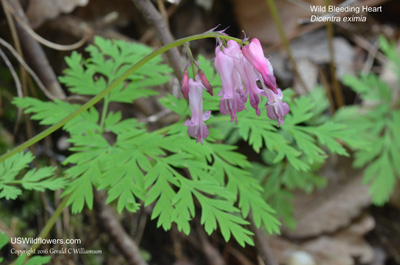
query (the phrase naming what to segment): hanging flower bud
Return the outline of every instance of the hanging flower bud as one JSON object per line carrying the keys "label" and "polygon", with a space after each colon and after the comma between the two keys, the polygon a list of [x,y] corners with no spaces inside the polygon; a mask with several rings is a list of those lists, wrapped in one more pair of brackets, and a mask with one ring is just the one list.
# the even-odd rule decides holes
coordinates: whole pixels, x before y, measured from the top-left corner
{"label": "hanging flower bud", "polygon": [[201,81],[201,82],[205,88],[208,93],[212,96],[213,96],[213,89],[207,78],[202,70],[201,69],[198,71],[198,75]]}
{"label": "hanging flower bud", "polygon": [[189,74],[187,69],[186,68],[183,74],[181,90],[184,97],[185,98],[189,97],[188,96],[189,90]]}

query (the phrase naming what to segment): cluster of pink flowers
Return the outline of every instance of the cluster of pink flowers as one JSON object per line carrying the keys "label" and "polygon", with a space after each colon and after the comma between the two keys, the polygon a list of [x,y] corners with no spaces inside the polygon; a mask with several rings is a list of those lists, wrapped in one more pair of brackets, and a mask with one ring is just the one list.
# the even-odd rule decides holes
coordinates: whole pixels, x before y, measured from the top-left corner
{"label": "cluster of pink flowers", "polygon": [[[282,102],[282,94],[281,90],[277,88],[276,80],[273,74],[273,67],[264,55],[262,47],[258,39],[253,38],[249,44],[241,48],[237,41],[229,40],[226,47],[221,42],[216,48],[215,66],[221,78],[222,88],[218,95],[222,96],[220,100],[220,112],[225,115],[231,114],[231,123],[234,119],[237,124],[237,117],[236,113],[245,109],[245,103],[249,97],[251,106],[255,109],[257,115],[260,116],[260,111],[259,106],[261,96],[267,97],[266,111],[269,119],[277,119],[277,126],[284,124],[283,118],[289,111],[289,107],[287,103]],[[188,126],[188,132],[191,137],[196,137],[198,142],[203,143],[202,139],[207,137],[209,133],[204,121],[209,119],[211,112],[206,110],[203,114],[202,94],[204,88],[213,96],[212,88],[203,71],[199,70],[194,80],[190,78],[187,70],[185,70],[182,82],[182,92],[185,98],[189,99],[191,113],[192,115],[191,119],[186,121],[185,126]],[[257,81],[260,81],[262,88],[258,86]]]}

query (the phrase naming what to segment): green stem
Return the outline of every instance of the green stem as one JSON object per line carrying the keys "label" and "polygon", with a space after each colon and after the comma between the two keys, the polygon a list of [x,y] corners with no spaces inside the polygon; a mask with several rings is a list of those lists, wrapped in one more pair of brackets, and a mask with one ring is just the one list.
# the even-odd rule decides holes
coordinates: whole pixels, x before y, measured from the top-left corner
{"label": "green stem", "polygon": [[184,45],[187,51],[191,66],[192,72],[192,77],[194,80],[195,76],[195,67],[194,69],[195,61],[193,55],[189,46],[189,45],[186,44]]}
{"label": "green stem", "polygon": [[[345,105],[344,103],[344,99],[342,91],[340,87],[340,85],[336,77],[336,71],[335,54],[333,44],[334,33],[333,24],[331,21],[327,21],[326,26],[327,26],[328,40],[329,49],[330,57],[330,72],[331,78],[333,85],[333,90],[337,107],[339,108]],[[329,0],[325,0],[325,4],[327,7],[330,3],[331,4]]]}
{"label": "green stem", "polygon": [[104,97],[104,101],[102,113],[101,117],[100,126],[103,132],[104,130],[104,125],[107,113],[109,103],[109,99],[108,95]]}
{"label": "green stem", "polygon": [[231,37],[220,33],[214,32],[208,32],[196,35],[195,35],[177,40],[171,43],[165,45],[153,52],[146,56],[130,68],[118,78],[114,80],[111,84],[98,94],[83,105],[78,109],[63,119],[32,138],[23,143],[0,157],[0,162],[20,152],[36,143],[52,133],[79,115],[83,112],[91,107],[102,99],[116,87],[120,84],[146,63],[155,57],[175,47],[182,45],[187,42],[193,41],[206,38],[215,38],[228,39],[233,40],[239,43],[247,43],[237,38]]}

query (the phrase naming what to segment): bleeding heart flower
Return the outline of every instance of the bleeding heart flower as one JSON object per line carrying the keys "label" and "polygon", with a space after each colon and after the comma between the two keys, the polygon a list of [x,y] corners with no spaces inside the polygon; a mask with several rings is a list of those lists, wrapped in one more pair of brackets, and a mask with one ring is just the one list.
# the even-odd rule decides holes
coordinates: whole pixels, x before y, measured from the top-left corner
{"label": "bleeding heart flower", "polygon": [[234,64],[234,58],[220,49],[220,45],[216,49],[216,53],[215,66],[221,78],[222,88],[221,92],[218,94],[223,96],[220,100],[220,112],[225,115],[230,113],[231,117],[231,121],[235,120],[237,124],[237,119],[236,112],[239,112],[245,109],[243,98],[245,98],[245,93],[240,78],[239,74],[236,72]]}
{"label": "bleeding heart flower", "polygon": [[203,114],[203,88],[205,88],[202,83],[198,74],[196,77],[196,81],[189,79],[189,92],[188,94],[191,113],[191,119],[186,121],[184,125],[188,127],[188,132],[191,137],[197,137],[196,142],[203,144],[203,139],[208,137],[209,133],[208,129],[204,121],[209,120],[211,113],[211,111],[205,111]]}
{"label": "bleeding heart flower", "polygon": [[[245,109],[245,103],[249,95],[251,106],[256,110],[256,114],[260,117],[260,108],[259,110],[260,97],[267,97],[268,100],[266,105],[267,115],[270,119],[277,119],[277,127],[284,123],[283,118],[290,110],[287,103],[282,102],[282,91],[277,88],[276,80],[273,74],[273,69],[271,64],[265,57],[260,43],[258,39],[253,39],[250,43],[242,48],[236,41],[228,40],[225,47],[221,40],[216,50],[215,66],[221,78],[222,88],[218,95],[221,96],[219,107],[221,113],[225,115],[231,114],[231,123],[234,119],[237,124],[237,113]],[[213,95],[213,88],[202,70],[196,61],[192,58],[188,63],[193,62],[198,69],[198,73],[194,80],[190,78],[187,69],[185,69],[183,76],[181,89],[184,97],[189,99],[191,114],[191,118],[186,121],[184,125],[188,127],[188,132],[191,137],[196,137],[198,142],[203,143],[203,139],[207,138],[209,134],[208,129],[204,121],[210,119],[211,111],[205,111],[203,114],[203,88],[211,95]],[[259,80],[263,89],[259,89],[258,82]]]}
{"label": "bleeding heart flower", "polygon": [[240,77],[243,84],[246,89],[245,95],[246,99],[242,101],[247,102],[247,94],[249,95],[250,101],[251,106],[256,110],[256,114],[260,117],[260,111],[258,106],[260,101],[260,95],[265,96],[264,92],[257,85],[258,78],[255,71],[253,67],[250,63],[244,56],[242,52],[238,43],[230,39],[227,44],[228,48],[224,50],[225,53],[230,55],[234,60],[234,67]]}
{"label": "bleeding heart flower", "polygon": [[244,56],[256,69],[261,75],[265,85],[270,89],[277,95],[277,87],[276,80],[273,74],[273,70],[272,66],[268,60],[265,56],[260,42],[257,38],[253,38],[248,45],[244,46],[242,50]]}

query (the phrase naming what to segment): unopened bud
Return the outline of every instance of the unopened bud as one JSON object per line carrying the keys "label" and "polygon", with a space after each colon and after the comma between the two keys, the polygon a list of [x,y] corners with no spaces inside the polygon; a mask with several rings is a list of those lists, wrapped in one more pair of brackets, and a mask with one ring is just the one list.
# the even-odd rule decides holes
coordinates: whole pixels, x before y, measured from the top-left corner
{"label": "unopened bud", "polygon": [[207,92],[212,96],[213,96],[213,89],[207,78],[202,70],[199,70],[198,73],[200,80],[203,85],[206,89]]}
{"label": "unopened bud", "polygon": [[189,75],[188,70],[185,70],[183,74],[181,90],[184,97],[185,98],[189,97],[188,96],[189,90]]}

